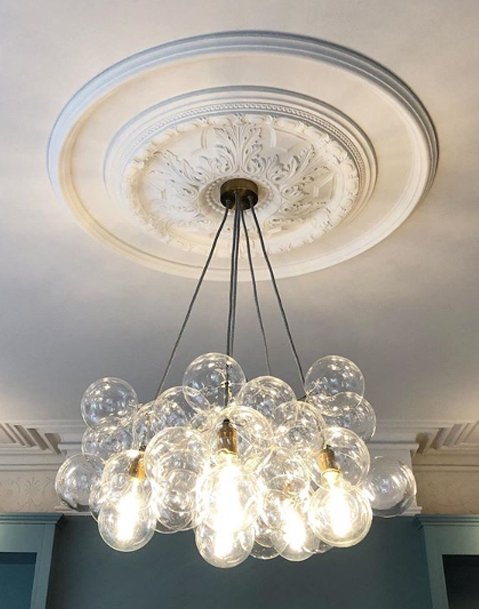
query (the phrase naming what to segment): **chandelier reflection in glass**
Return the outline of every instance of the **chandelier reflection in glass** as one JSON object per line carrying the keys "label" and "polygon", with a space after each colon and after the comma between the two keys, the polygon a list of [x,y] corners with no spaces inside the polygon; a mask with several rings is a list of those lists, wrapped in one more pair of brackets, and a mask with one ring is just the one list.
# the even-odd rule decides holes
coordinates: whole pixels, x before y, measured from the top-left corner
{"label": "chandelier reflection in glass", "polygon": [[[371,459],[366,444],[375,433],[376,413],[364,397],[364,378],[358,367],[348,359],[330,355],[317,360],[304,376],[254,207],[258,200],[256,184],[239,178],[224,183],[220,194],[225,211],[154,400],[140,406],[134,389],[122,379],[104,378],[92,384],[84,394],[80,408],[87,427],[82,440],[82,454],[67,458],[56,476],[56,490],[64,505],[79,512],[89,511],[97,521],[101,537],[114,549],[127,552],[146,546],[155,532],[166,534],[193,529],[199,554],[210,564],[223,568],[237,566],[249,556],[265,560],[279,557],[298,562],[336,547],[349,547],[361,541],[368,533],[374,516],[391,517],[405,512],[415,499],[416,485],[411,469],[398,460],[380,456]],[[231,269],[226,354],[210,353],[197,357],[186,369],[182,386],[162,390],[220,236],[230,214],[234,215],[231,243]],[[263,253],[305,394],[299,401],[288,383],[271,375],[268,347],[259,302],[248,226],[253,226]],[[249,265],[255,305],[264,344],[268,374],[248,381],[233,356],[239,249],[242,234]]]}

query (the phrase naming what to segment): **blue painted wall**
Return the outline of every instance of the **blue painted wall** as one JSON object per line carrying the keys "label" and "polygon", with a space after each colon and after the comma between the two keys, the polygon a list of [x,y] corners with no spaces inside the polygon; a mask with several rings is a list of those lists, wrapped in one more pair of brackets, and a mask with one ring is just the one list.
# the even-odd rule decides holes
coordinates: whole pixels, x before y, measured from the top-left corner
{"label": "blue painted wall", "polygon": [[0,609],[30,609],[30,605],[32,593],[34,577],[36,555],[33,553],[12,553],[0,552]]}
{"label": "blue painted wall", "polygon": [[132,554],[122,554],[109,549],[100,538],[92,518],[67,517],[60,522],[56,533],[47,609],[58,609],[257,609],[431,609],[423,532],[417,529],[412,518],[376,521],[367,539],[354,548],[331,551],[323,556],[316,556],[305,562],[293,563],[280,559],[265,562],[250,559],[235,569],[222,571],[211,567],[198,556],[192,534],[156,535],[144,549]]}

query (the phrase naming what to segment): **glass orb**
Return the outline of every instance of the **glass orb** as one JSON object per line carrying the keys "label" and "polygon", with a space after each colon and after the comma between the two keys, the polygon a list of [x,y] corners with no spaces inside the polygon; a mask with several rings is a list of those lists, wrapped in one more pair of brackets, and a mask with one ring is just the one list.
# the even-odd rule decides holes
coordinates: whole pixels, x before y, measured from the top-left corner
{"label": "glass orb", "polygon": [[123,502],[113,504],[108,502],[101,508],[98,520],[98,526],[101,537],[109,546],[118,551],[127,552],[135,551],[146,545],[154,535],[156,522],[149,509],[140,509],[135,502],[135,496],[127,497]]}
{"label": "glass orb", "polygon": [[264,463],[270,454],[274,444],[273,431],[267,419],[256,410],[243,406],[232,406],[221,411],[217,417],[214,425],[209,433],[209,444],[213,460],[218,460],[219,455],[218,432],[226,418],[236,430],[238,451],[237,457],[241,464],[250,471],[256,468],[260,463]]}
{"label": "glass orb", "polygon": [[317,548],[314,553],[317,554],[323,554],[327,552],[332,549],[333,546],[330,545],[326,543],[326,542],[319,538],[317,538],[318,540],[318,544]]}
{"label": "glass orb", "polygon": [[[339,427],[327,427],[324,431],[324,446],[329,447],[333,451],[335,464],[340,471],[343,479],[352,486],[361,485],[365,480],[369,471],[370,461],[370,456],[366,444],[353,432],[347,429]],[[322,486],[324,482],[321,470],[318,463],[318,459],[315,455],[309,462],[313,482],[317,486]]]}
{"label": "glass orb", "polygon": [[308,511],[310,526],[315,535],[331,546],[338,547],[348,547],[357,544],[368,534],[372,521],[372,511],[369,503],[359,488],[351,486],[338,478],[335,483],[330,485],[326,488],[320,487],[314,494]]}
{"label": "glass orb", "polygon": [[155,532],[159,533],[160,534],[173,534],[179,531],[173,530],[168,528],[160,522],[158,520],[155,527]]}
{"label": "glass orb", "polygon": [[150,441],[158,432],[171,427],[187,427],[198,415],[192,406],[192,402],[207,404],[207,400],[197,391],[182,386],[171,388],[161,394],[156,400],[144,405],[137,413],[134,419],[133,429],[134,441],[137,448],[141,446],[147,446]]}
{"label": "glass orb", "polygon": [[275,438],[277,445],[307,459],[312,455],[319,453],[323,445],[323,431],[325,427],[325,423],[318,411],[313,407],[305,402],[295,401],[290,401],[279,406],[275,412],[275,421],[276,425]]}
{"label": "glass orb", "polygon": [[248,557],[252,550],[254,545],[254,526],[238,531],[234,531],[227,529],[220,531],[216,531],[201,523],[195,530],[195,537],[196,545],[201,556],[210,564],[216,567],[223,568],[230,568],[238,565],[244,561]]}
{"label": "glass orb", "polygon": [[372,459],[368,476],[364,489],[366,497],[370,500],[374,515],[386,518],[396,516],[405,512],[413,503],[416,493],[416,482],[411,468],[399,460],[389,457],[377,456]]}
{"label": "glass orb", "polygon": [[198,495],[198,517],[206,526],[220,533],[223,531],[236,532],[244,530],[252,526],[257,519],[258,511],[259,491],[254,477],[246,472],[237,459],[230,455],[226,455],[223,462],[211,469],[202,482]]}
{"label": "glass orb", "polygon": [[275,409],[283,403],[295,400],[296,398],[294,393],[290,386],[282,380],[272,376],[262,376],[249,381],[243,388],[238,397],[238,401],[241,405],[255,409],[268,419],[271,420],[274,415]]}
{"label": "glass orb", "polygon": [[342,427],[350,430],[357,434],[363,441],[368,442],[374,435],[376,428],[376,416],[372,407],[366,399],[350,392],[343,392],[326,399],[313,393],[308,398],[308,402],[317,407],[323,418],[327,426],[331,426]]}
{"label": "glass orb", "polygon": [[87,427],[83,435],[82,442],[82,452],[87,459],[91,456],[98,458],[104,462],[113,455],[131,448],[132,440],[132,431],[131,422],[125,425],[118,423],[111,423],[107,421],[95,428]]}
{"label": "glass orb", "polygon": [[138,400],[135,390],[126,382],[117,378],[106,377],[99,380],[90,385],[84,394],[81,403],[81,409],[83,418],[86,424],[91,427],[96,427],[107,421],[116,423],[121,421],[125,422],[129,421],[134,414],[138,406]]}
{"label": "glass orb", "polygon": [[357,394],[361,398],[364,394],[364,378],[359,368],[351,361],[343,357],[337,356],[326,356],[316,361],[310,368],[307,373],[305,381],[305,390],[307,395],[314,394],[319,396],[330,397],[343,392],[349,392]]}
{"label": "glass orb", "polygon": [[262,560],[268,560],[273,559],[279,556],[280,554],[273,545],[264,546],[255,541],[252,549],[250,555],[254,558]]}
{"label": "glass orb", "polygon": [[304,492],[309,488],[310,482],[310,473],[302,458],[293,452],[279,447],[275,447],[266,463],[257,470],[259,484],[267,490],[275,490],[298,495]]}
{"label": "glass orb", "polygon": [[150,483],[147,478],[143,478],[142,471],[144,460],[144,453],[133,449],[111,456],[104,466],[101,482],[105,493],[107,503],[116,504],[120,502],[124,502],[127,497],[134,496],[134,502],[135,508],[144,509],[148,507],[150,502],[152,492]]}
{"label": "glass orb", "polygon": [[269,490],[263,494],[259,509],[260,518],[266,528],[270,530],[269,537],[273,531],[281,529],[284,519],[284,515],[290,512],[294,507],[297,501],[297,498],[286,492],[278,490]]}
{"label": "glass orb", "polygon": [[55,490],[62,503],[74,510],[80,512],[87,512],[90,510],[89,503],[91,490],[94,485],[101,477],[102,465],[100,460],[92,456],[87,459],[84,455],[79,454],[68,458],[61,466],[57,473],[55,481]]}
{"label": "glass orb", "polygon": [[99,477],[93,484],[91,488],[89,499],[89,506],[90,512],[93,518],[98,521],[99,514],[102,506],[106,503],[106,494],[104,489],[101,483],[101,479]]}
{"label": "glass orb", "polygon": [[190,471],[184,470],[174,470],[168,472],[158,483],[153,485],[153,497],[152,504],[155,515],[158,521],[171,530],[187,530],[197,525],[197,514],[196,509],[199,481],[199,477]]}
{"label": "glass orb", "polygon": [[[273,544],[271,539],[272,531],[264,522],[260,516],[255,523],[254,527],[255,531],[255,545],[257,544],[266,548],[272,548]],[[278,555],[281,552],[277,551]]]}
{"label": "glass orb", "polygon": [[222,408],[216,407],[212,407],[207,411],[199,412],[193,417],[189,423],[190,428],[199,432],[203,434],[209,432],[212,428],[221,409]]}
{"label": "glass orb", "polygon": [[209,451],[204,437],[197,431],[183,427],[165,428],[156,434],[147,447],[145,453],[145,468],[148,478],[158,484],[171,472],[177,470],[185,470],[198,475],[203,475],[209,464]]}
{"label": "glass orb", "polygon": [[231,399],[237,396],[246,382],[245,376],[239,364],[232,358],[226,355],[217,353],[207,353],[197,358],[189,365],[184,374],[183,381],[184,385],[200,392],[208,401],[213,406],[226,407]]}
{"label": "glass orb", "polygon": [[319,540],[314,533],[309,524],[306,508],[309,503],[299,500],[285,504],[282,516],[281,526],[272,531],[271,538],[274,547],[280,551],[281,556],[287,560],[297,562],[305,560],[311,557],[319,548]]}

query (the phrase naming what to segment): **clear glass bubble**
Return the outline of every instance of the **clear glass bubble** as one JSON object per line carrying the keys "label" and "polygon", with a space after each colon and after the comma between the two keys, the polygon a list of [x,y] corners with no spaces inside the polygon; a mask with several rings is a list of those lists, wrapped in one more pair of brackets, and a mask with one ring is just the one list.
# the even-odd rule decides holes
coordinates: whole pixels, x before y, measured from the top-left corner
{"label": "clear glass bubble", "polygon": [[318,544],[317,548],[314,553],[317,554],[323,554],[327,552],[333,548],[334,547],[322,540],[323,539],[318,538]]}
{"label": "clear glass bubble", "polygon": [[86,424],[91,427],[96,427],[108,421],[111,423],[121,422],[125,423],[129,421],[137,410],[138,404],[138,399],[135,391],[127,382],[117,378],[106,377],[99,380],[90,385],[84,394],[81,403],[81,409],[83,418]]}
{"label": "clear glass bubble", "polygon": [[162,479],[174,470],[186,470],[199,476],[204,474],[209,464],[209,451],[204,437],[197,431],[183,427],[167,428],[155,435],[148,445],[145,454],[145,468],[148,478],[156,483],[161,484]]}
{"label": "clear glass bubble", "polygon": [[186,427],[199,415],[192,407],[192,402],[207,403],[206,399],[197,391],[181,386],[171,388],[161,394],[156,400],[144,405],[137,413],[134,419],[133,429],[134,441],[137,448],[141,446],[147,446],[150,441],[158,432],[171,427]]}
{"label": "clear glass bubble", "polygon": [[101,478],[97,478],[92,485],[90,492],[89,500],[89,504],[90,512],[93,518],[98,521],[99,514],[102,506],[106,503],[106,494],[104,489],[101,483]]}
{"label": "clear glass bubble", "polygon": [[209,435],[210,451],[214,460],[218,460],[219,440],[218,433],[224,421],[228,420],[236,431],[238,450],[237,457],[241,464],[247,469],[251,471],[266,461],[270,454],[274,444],[273,431],[267,419],[256,410],[242,406],[232,406],[220,412]]}
{"label": "clear glass bubble", "polygon": [[416,482],[411,468],[399,460],[389,457],[377,456],[372,459],[367,480],[363,491],[371,504],[374,515],[387,518],[399,515],[405,512],[412,504],[416,495]]}
{"label": "clear glass bubble", "polygon": [[223,568],[230,568],[238,565],[244,561],[248,557],[252,550],[254,545],[254,526],[238,531],[234,531],[226,529],[221,531],[215,531],[204,524],[200,524],[195,530],[195,539],[198,550],[201,556],[210,564],[216,567]]}
{"label": "clear glass bubble", "polygon": [[80,454],[68,458],[61,466],[57,473],[55,483],[55,490],[62,503],[74,510],[80,512],[88,512],[90,509],[89,503],[91,490],[94,485],[100,478],[102,474],[102,464],[100,460],[92,456],[87,459],[84,455]]}
{"label": "clear glass bubble", "polygon": [[364,378],[359,368],[351,361],[343,357],[337,356],[326,356],[316,361],[310,368],[307,373],[305,381],[305,390],[307,395],[314,394],[321,396],[330,397],[343,392],[350,392],[356,394],[361,398],[364,394]]}
{"label": "clear glass bubble", "polygon": [[271,421],[274,416],[275,409],[283,403],[295,400],[296,398],[294,393],[290,386],[282,380],[272,376],[263,376],[250,380],[242,389],[238,397],[238,403],[243,406],[249,407],[254,409]]}
{"label": "clear glass bubble", "polygon": [[359,488],[351,486],[338,477],[325,488],[321,487],[314,494],[308,512],[310,525],[315,535],[332,547],[348,547],[357,544],[368,534],[372,521],[372,511],[369,503]]}
{"label": "clear glass bubble", "polygon": [[259,484],[267,490],[276,490],[287,493],[299,495],[304,492],[309,488],[311,475],[302,458],[293,452],[279,447],[275,447],[266,463],[257,470]]}
{"label": "clear glass bubble", "polygon": [[190,428],[199,432],[203,434],[210,432],[215,422],[218,415],[222,409],[218,407],[212,407],[207,411],[198,412],[192,419],[189,424]]}
{"label": "clear glass bubble", "polygon": [[223,531],[238,532],[254,525],[258,515],[259,491],[254,477],[246,472],[239,462],[232,455],[227,455],[225,460],[220,464],[212,468],[202,482],[199,492],[199,497],[197,509],[200,521],[212,529],[219,532]]}
{"label": "clear glass bubble", "polygon": [[138,509],[143,509],[149,506],[152,493],[150,481],[144,475],[144,452],[131,449],[110,457],[104,467],[101,481],[105,494],[107,503],[116,504],[124,501],[125,498],[134,495],[134,506],[139,506]]}
{"label": "clear glass bubble", "polygon": [[258,544],[266,548],[272,547],[272,543],[271,538],[272,531],[264,522],[260,516],[255,523],[254,527],[255,529],[255,544]]}
{"label": "clear glass bubble", "polygon": [[313,407],[305,402],[295,401],[291,401],[281,405],[276,409],[274,418],[276,423],[275,438],[277,445],[307,459],[312,455],[319,453],[323,445],[323,431],[325,427],[325,423],[318,411]]}
{"label": "clear glass bubble", "polygon": [[308,402],[317,408],[325,421],[326,425],[346,428],[354,432],[363,440],[367,443],[373,436],[376,429],[376,416],[372,407],[366,399],[350,392],[343,392],[329,398],[312,394],[308,398]]}
{"label": "clear glass bubble", "polygon": [[104,462],[113,455],[131,448],[132,442],[132,429],[131,422],[125,425],[120,423],[111,423],[107,421],[95,428],[87,427],[83,435],[82,442],[82,452],[87,459],[91,456],[98,458]]}
{"label": "clear glass bubble", "polygon": [[280,551],[281,556],[287,560],[296,562],[306,560],[316,553],[319,547],[319,540],[314,533],[309,525],[306,508],[309,502],[298,500],[284,503],[281,522],[281,526],[272,531],[271,538],[274,547]]}
{"label": "clear glass bubble", "polygon": [[162,523],[158,521],[157,522],[155,528],[155,532],[159,533],[160,534],[167,534],[167,535],[175,533],[179,531],[170,529],[167,527]]}
{"label": "clear glass bubble", "polygon": [[[362,484],[365,480],[369,471],[370,461],[370,456],[366,444],[353,432],[347,429],[339,427],[327,427],[324,431],[324,446],[329,448],[333,452],[335,467],[340,470],[342,478],[348,483],[353,486]],[[309,462],[312,479],[316,486],[322,486],[324,481],[318,459],[315,455]]]}
{"label": "clear glass bubble", "polygon": [[166,533],[165,532],[173,533],[190,530],[197,526],[197,520],[195,512],[185,511],[178,512],[167,507],[160,502],[158,502],[153,505],[153,512],[157,518],[157,531],[160,524],[165,528],[164,530],[158,532]]}
{"label": "clear glass bubble", "polygon": [[277,550],[273,545],[264,546],[255,541],[252,549],[250,555],[254,558],[262,560],[268,560],[273,559],[279,556],[281,554]]}
{"label": "clear glass bubble", "polygon": [[284,514],[289,512],[294,506],[297,500],[297,498],[286,492],[278,490],[269,490],[264,492],[260,504],[259,511],[261,520],[266,528],[270,530],[270,538],[273,531],[281,529],[284,518]]}
{"label": "clear glass bubble", "polygon": [[196,509],[199,483],[199,477],[190,471],[184,470],[172,470],[162,477],[158,484],[154,484],[153,489],[154,490],[152,504],[154,513],[158,521],[170,530],[178,531],[193,528],[197,523],[197,513]]}
{"label": "clear glass bubble", "polygon": [[183,379],[184,385],[200,392],[208,401],[213,406],[226,407],[231,399],[237,396],[246,382],[246,378],[239,364],[232,358],[226,355],[217,353],[207,353],[196,358],[188,367],[185,372]]}
{"label": "clear glass bubble", "polygon": [[109,546],[118,551],[127,552],[135,551],[146,545],[152,537],[155,531],[155,526],[156,522],[150,510],[146,509],[140,509],[137,503],[134,494],[125,498],[122,502],[114,504],[108,502],[101,508],[98,520],[98,526],[101,537]]}

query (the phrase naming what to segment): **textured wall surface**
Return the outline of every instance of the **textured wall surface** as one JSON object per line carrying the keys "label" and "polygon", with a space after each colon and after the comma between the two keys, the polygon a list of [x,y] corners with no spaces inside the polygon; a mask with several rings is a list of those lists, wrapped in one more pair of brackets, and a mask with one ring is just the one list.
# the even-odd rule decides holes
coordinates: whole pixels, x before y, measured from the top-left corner
{"label": "textured wall surface", "polygon": [[422,508],[422,514],[434,514],[465,515],[479,514],[479,471],[415,471],[418,488],[418,503]]}
{"label": "textured wall surface", "polygon": [[223,571],[210,566],[197,555],[192,534],[185,533],[172,536],[156,535],[147,547],[133,554],[121,554],[109,549],[99,537],[95,523],[91,518],[65,517],[57,530],[51,576],[48,609],[128,609],[132,607],[176,609],[430,609],[429,587],[422,531],[417,530],[412,518],[375,522],[369,536],[355,548],[336,550],[301,563],[293,563],[280,559],[264,562],[250,559],[235,569]]}

